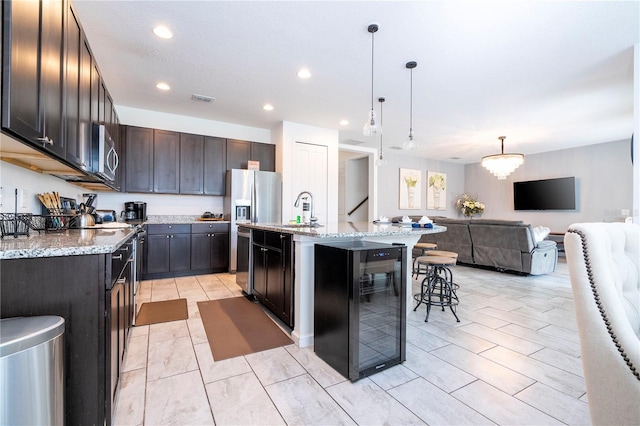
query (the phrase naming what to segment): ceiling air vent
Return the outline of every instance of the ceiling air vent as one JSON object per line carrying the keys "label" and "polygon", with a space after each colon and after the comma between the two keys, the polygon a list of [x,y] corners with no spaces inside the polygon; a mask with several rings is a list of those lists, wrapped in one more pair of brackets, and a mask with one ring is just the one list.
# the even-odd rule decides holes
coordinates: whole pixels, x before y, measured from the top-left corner
{"label": "ceiling air vent", "polygon": [[193,100],[197,102],[200,102],[209,104],[214,102],[215,98],[207,96],[197,94],[193,94],[191,98]]}
{"label": "ceiling air vent", "polygon": [[401,150],[404,149],[400,146],[391,146],[390,149],[395,150]]}

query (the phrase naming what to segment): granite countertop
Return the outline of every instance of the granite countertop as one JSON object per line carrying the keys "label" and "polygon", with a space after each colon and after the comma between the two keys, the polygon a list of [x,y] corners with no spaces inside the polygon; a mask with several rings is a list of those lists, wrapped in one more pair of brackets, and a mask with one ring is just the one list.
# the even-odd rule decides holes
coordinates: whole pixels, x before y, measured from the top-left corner
{"label": "granite countertop", "polygon": [[261,224],[241,224],[248,228],[279,232],[321,238],[369,237],[378,236],[411,235],[445,232],[447,227],[434,225],[433,228],[414,228],[410,226],[402,226],[394,224],[378,224],[366,222],[335,222],[318,227],[276,224],[269,223]]}
{"label": "granite countertop", "polygon": [[32,231],[30,237],[22,236],[16,238],[6,237],[0,241],[0,259],[20,259],[29,258],[100,254],[112,253],[131,237],[137,230],[133,227],[126,228],[90,229],[71,229],[60,232],[40,233]]}
{"label": "granite countertop", "polygon": [[228,221],[203,221],[199,220],[200,216],[201,215],[149,215],[144,223],[145,224],[185,224],[208,223],[231,223]]}

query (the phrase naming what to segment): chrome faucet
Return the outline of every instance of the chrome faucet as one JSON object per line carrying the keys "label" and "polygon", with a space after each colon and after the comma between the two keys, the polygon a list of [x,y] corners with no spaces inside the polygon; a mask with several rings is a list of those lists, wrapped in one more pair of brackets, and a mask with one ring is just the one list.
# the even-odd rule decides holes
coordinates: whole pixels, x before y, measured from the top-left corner
{"label": "chrome faucet", "polygon": [[299,207],[299,204],[301,199],[305,194],[309,196],[310,200],[310,226],[316,226],[317,224],[318,219],[314,215],[314,209],[313,194],[307,191],[302,191],[297,197],[297,198],[294,204],[294,207]]}

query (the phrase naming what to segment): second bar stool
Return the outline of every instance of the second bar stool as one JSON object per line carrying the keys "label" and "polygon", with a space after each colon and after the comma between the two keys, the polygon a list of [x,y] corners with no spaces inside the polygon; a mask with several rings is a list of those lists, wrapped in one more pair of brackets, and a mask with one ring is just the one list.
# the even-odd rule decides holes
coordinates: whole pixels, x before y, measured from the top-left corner
{"label": "second bar stool", "polygon": [[428,322],[430,311],[432,305],[441,306],[443,311],[448,306],[458,322],[460,321],[456,314],[455,309],[459,301],[456,292],[458,285],[453,282],[452,273],[449,267],[456,264],[457,253],[449,252],[456,255],[455,257],[435,256],[428,255],[422,256],[416,259],[418,266],[423,265],[427,268],[427,273],[421,284],[421,289],[420,293],[414,295],[414,299],[419,303],[413,308],[415,312],[421,303],[425,303],[427,311],[425,321]]}
{"label": "second bar stool", "polygon": [[[417,243],[414,245],[414,249],[421,249],[421,256],[423,256],[429,251],[437,249],[437,244],[433,243],[426,243]],[[416,270],[416,260],[419,256],[413,258],[413,266],[412,270],[415,275],[416,280],[420,274],[426,272],[421,272],[419,264]]]}

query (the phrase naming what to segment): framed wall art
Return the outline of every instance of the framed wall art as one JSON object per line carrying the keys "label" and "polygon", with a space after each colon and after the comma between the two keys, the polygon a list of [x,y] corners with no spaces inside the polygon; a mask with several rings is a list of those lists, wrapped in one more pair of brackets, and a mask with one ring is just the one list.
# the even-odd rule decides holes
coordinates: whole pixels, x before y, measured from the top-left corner
{"label": "framed wall art", "polygon": [[446,190],[447,182],[446,173],[427,171],[427,209],[434,210],[446,210]]}
{"label": "framed wall art", "polygon": [[400,168],[399,193],[399,209],[421,209],[421,171],[419,170]]}

